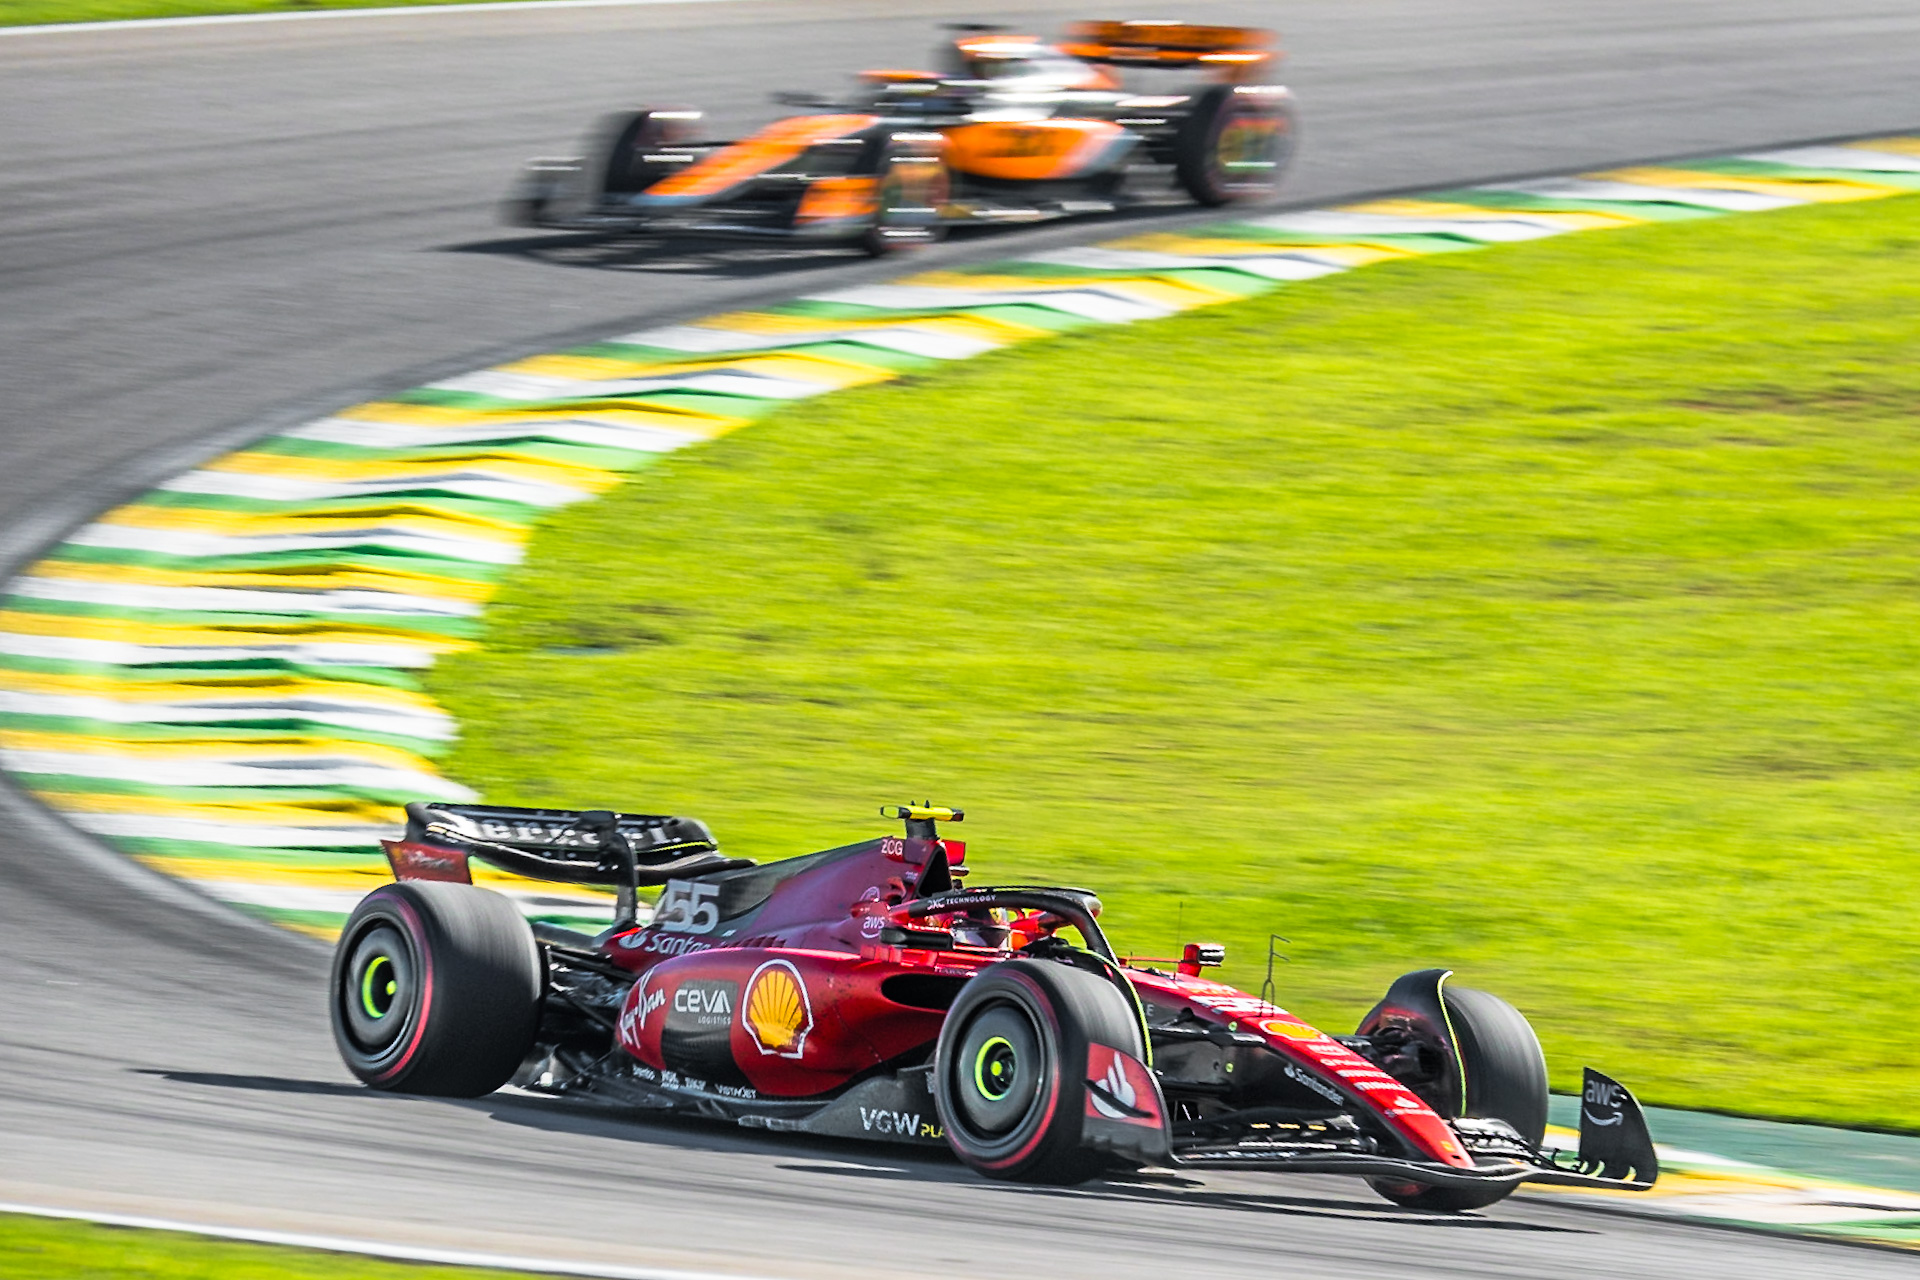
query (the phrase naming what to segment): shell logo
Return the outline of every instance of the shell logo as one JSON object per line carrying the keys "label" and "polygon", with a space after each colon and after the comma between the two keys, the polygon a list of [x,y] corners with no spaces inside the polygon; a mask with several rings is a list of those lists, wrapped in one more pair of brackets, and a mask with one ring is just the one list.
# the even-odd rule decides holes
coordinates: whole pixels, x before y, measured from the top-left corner
{"label": "shell logo", "polygon": [[1274,1035],[1293,1040],[1306,1041],[1326,1038],[1323,1033],[1305,1024],[1283,1019],[1271,1019],[1259,1023],[1262,1030]]}
{"label": "shell logo", "polygon": [[797,969],[787,960],[771,960],[761,965],[750,978],[742,1004],[742,1021],[762,1054],[797,1059],[803,1055],[807,1035],[813,1030],[814,1021],[805,984]]}

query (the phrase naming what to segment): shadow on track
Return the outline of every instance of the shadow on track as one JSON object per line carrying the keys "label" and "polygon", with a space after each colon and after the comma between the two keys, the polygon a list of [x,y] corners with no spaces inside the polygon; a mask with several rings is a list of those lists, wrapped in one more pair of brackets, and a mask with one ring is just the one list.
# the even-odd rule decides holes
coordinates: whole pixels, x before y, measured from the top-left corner
{"label": "shadow on track", "polygon": [[133,1068],[134,1074],[157,1077],[171,1082],[213,1087],[294,1094],[337,1096],[365,1096],[369,1091],[363,1086],[340,1082],[304,1080],[272,1076],[169,1070],[153,1068]]}
{"label": "shadow on track", "polygon": [[[1327,1219],[1354,1219],[1466,1230],[1492,1230],[1558,1234],[1594,1234],[1580,1229],[1464,1214],[1391,1208],[1369,1200],[1205,1190],[1198,1180],[1156,1169],[1137,1173],[1119,1172],[1097,1181],[1073,1188],[982,1182],[983,1189],[1004,1194],[1119,1203],[1155,1203]],[[782,1170],[831,1176],[899,1180],[913,1178],[911,1171],[888,1167],[859,1168],[841,1164],[780,1164]],[[944,1181],[977,1181],[956,1168],[955,1177],[938,1179]]]}
{"label": "shadow on track", "polygon": [[1100,1203],[1181,1206],[1302,1218],[1356,1220],[1467,1231],[1493,1231],[1575,1236],[1596,1234],[1586,1229],[1486,1216],[1397,1208],[1369,1199],[1206,1189],[1202,1181],[1169,1170],[1118,1171],[1104,1179],[1076,1187],[1036,1186],[985,1180],[963,1167],[943,1149],[922,1147],[880,1147],[856,1140],[763,1135],[696,1118],[618,1109],[591,1109],[534,1098],[495,1098],[479,1101],[495,1105],[491,1115],[500,1122],[532,1128],[697,1150],[751,1152],[773,1158],[781,1171],[807,1175],[919,1184],[967,1184],[998,1194]]}
{"label": "shadow on track", "polygon": [[[701,275],[747,279],[834,269],[871,261],[857,248],[839,245],[725,240],[672,239],[627,233],[521,232],[500,237],[439,246],[438,252],[522,258],[548,265],[597,270]],[[1201,209],[1181,201],[1148,202],[1108,213],[1078,215],[1018,224],[955,227],[941,245],[886,260],[898,267],[948,265],[953,259],[988,260],[1084,240],[1096,240],[1138,229],[1170,229],[1194,223],[1216,223],[1278,210],[1282,204],[1255,204],[1233,209]]]}
{"label": "shadow on track", "polygon": [[524,258],[544,265],[594,270],[696,275],[715,278],[750,279],[845,269],[848,264],[868,261],[858,250],[833,246],[807,247],[678,242],[624,235],[574,234],[520,236],[443,246],[441,252]]}

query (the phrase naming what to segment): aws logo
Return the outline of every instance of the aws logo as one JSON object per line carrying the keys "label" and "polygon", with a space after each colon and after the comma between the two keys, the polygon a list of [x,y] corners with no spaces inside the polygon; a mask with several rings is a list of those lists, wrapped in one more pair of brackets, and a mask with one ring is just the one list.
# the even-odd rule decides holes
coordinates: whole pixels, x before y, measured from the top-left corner
{"label": "aws logo", "polygon": [[807,1035],[813,1030],[814,1020],[805,983],[797,969],[787,960],[771,960],[761,965],[750,978],[742,1003],[742,1022],[762,1054],[794,1059],[802,1058]]}
{"label": "aws logo", "polygon": [[1605,1078],[1589,1075],[1585,1083],[1583,1117],[1586,1123],[1603,1127],[1621,1125],[1624,1120],[1624,1089],[1618,1083]]}

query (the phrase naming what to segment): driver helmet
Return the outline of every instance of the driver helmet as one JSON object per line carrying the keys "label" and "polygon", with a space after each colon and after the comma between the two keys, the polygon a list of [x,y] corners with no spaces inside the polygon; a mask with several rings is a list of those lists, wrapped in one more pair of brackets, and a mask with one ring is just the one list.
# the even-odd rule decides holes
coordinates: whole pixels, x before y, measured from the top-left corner
{"label": "driver helmet", "polygon": [[997,949],[1003,947],[1011,931],[1002,911],[984,908],[974,908],[962,915],[957,915],[953,918],[950,931],[957,942],[962,945]]}

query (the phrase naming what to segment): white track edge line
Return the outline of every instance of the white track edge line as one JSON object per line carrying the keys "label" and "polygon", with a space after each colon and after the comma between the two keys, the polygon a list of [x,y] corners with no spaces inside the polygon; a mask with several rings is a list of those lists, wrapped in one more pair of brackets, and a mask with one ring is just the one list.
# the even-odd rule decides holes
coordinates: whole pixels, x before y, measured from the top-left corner
{"label": "white track edge line", "polygon": [[398,7],[344,8],[312,11],[193,15],[174,17],[0,26],[0,37],[116,30],[151,29],[348,18],[383,18],[452,13],[654,6],[676,4],[724,3],[730,0],[501,0],[494,2],[439,4],[427,3]]}
{"label": "white track edge line", "polygon": [[0,1213],[60,1220],[82,1221],[107,1226],[183,1233],[244,1242],[392,1259],[398,1261],[595,1278],[602,1280],[774,1280],[764,1276],[558,1260],[417,1246],[286,1231],[200,1224],[168,1219],[66,1208],[0,1202]]}

